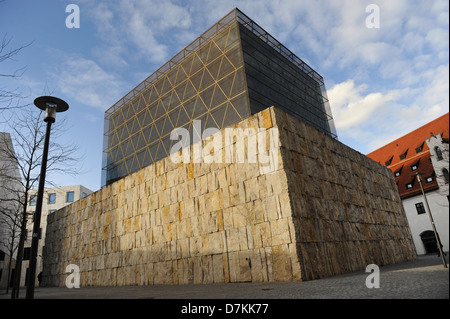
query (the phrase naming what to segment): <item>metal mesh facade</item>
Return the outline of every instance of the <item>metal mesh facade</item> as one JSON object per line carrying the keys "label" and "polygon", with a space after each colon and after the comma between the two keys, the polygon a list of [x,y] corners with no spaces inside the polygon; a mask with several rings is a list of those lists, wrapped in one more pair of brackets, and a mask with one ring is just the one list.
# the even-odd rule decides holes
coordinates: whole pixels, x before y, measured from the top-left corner
{"label": "metal mesh facade", "polygon": [[102,182],[103,186],[121,178],[169,155],[172,145],[178,141],[169,140],[172,129],[182,127],[188,129],[192,136],[201,136],[201,132],[197,132],[193,124],[193,120],[201,120],[202,130],[212,127],[221,129],[236,123],[265,108],[274,105],[306,121],[331,135],[335,136],[334,128],[328,106],[322,77],[313,70],[236,8],[228,14],[105,112],[105,125]]}

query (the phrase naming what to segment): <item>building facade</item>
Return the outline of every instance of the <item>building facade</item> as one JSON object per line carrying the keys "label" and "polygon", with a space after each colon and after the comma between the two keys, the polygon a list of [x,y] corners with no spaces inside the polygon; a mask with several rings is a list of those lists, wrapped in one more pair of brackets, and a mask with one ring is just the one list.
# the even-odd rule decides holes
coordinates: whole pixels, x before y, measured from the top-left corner
{"label": "building facade", "polygon": [[444,251],[449,251],[449,180],[448,176],[449,164],[449,115],[448,113],[415,130],[367,155],[370,158],[389,168],[394,175],[411,230],[416,250],[418,255],[437,252],[437,246],[426,203],[417,178],[417,173],[421,174],[422,184]]}
{"label": "building facade", "polygon": [[[385,265],[414,259],[416,255],[407,221],[391,171],[339,142],[322,131],[275,107],[270,107],[237,123],[237,128],[268,131],[274,140],[270,147],[271,155],[280,157],[275,168],[268,173],[264,173],[265,162],[196,163],[176,163],[168,156],[101,189],[78,202],[49,215],[44,255],[44,286],[66,286],[67,275],[66,266],[75,264],[80,286],[104,286],[286,281],[311,280],[365,269],[370,264]],[[236,152],[239,142],[233,138],[223,148],[230,147]],[[266,144],[261,148],[257,138],[258,157],[267,152]],[[244,143],[244,151],[251,147],[251,143]]]}
{"label": "building facade", "polygon": [[14,263],[15,253],[15,248],[18,242],[19,230],[17,225],[21,219],[21,215],[19,209],[20,194],[23,194],[23,189],[19,167],[15,161],[15,153],[11,137],[9,133],[0,132],[0,287],[3,287],[8,282],[8,278],[10,263]]}
{"label": "building facade", "polygon": [[[66,186],[50,188],[45,188],[44,193],[41,221],[39,236],[39,240],[37,257],[36,276],[38,276],[42,271],[42,253],[45,242],[45,236],[47,224],[47,217],[58,210],[72,203],[76,202],[92,193],[92,191],[81,185],[74,185],[72,186]],[[39,190],[35,189],[29,191],[29,197],[27,209],[28,216],[27,225],[27,231],[28,231],[24,245],[24,254],[22,266],[20,286],[25,286],[28,278],[29,259],[30,257],[33,225],[34,219],[34,212],[36,208],[37,192]],[[2,287],[6,285],[6,278],[1,283]],[[37,277],[34,283],[38,284],[39,282]],[[2,269],[5,274],[7,269]]]}
{"label": "building facade", "polygon": [[[320,75],[239,10],[234,9],[105,112],[105,119],[102,185],[104,186],[163,158],[169,155],[172,147],[178,140],[170,138],[171,131],[178,127],[187,129],[195,142],[201,139],[203,130],[207,128],[223,129],[239,122],[253,114],[274,105],[288,113],[299,118],[331,136],[337,137],[327,97],[323,79]],[[194,126],[194,120],[201,120],[201,127]]]}

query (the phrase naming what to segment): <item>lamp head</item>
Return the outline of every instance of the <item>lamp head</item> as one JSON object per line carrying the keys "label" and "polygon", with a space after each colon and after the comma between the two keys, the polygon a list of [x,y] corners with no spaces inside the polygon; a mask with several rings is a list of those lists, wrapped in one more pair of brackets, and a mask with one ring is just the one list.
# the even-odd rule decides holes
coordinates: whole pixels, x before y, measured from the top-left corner
{"label": "lamp head", "polygon": [[55,122],[56,114],[58,112],[62,112],[67,111],[69,107],[67,103],[64,101],[58,98],[50,96],[42,96],[40,97],[39,97],[34,100],[34,104],[41,110],[45,110],[46,112],[44,120],[46,122],[50,121],[51,123]]}

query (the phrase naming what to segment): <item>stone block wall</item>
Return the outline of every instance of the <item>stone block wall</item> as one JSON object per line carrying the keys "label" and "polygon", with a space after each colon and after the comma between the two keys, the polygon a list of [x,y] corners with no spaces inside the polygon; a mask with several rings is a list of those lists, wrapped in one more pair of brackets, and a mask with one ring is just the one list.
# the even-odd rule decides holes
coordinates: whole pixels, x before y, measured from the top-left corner
{"label": "stone block wall", "polygon": [[[44,257],[43,284],[49,286],[65,286],[67,265],[74,264],[80,268],[81,286],[102,286],[281,281],[308,280],[363,269],[370,263],[381,265],[414,259],[415,254],[408,226],[393,177],[387,169],[344,145],[276,108],[271,107],[237,124],[241,129],[277,128],[279,133],[278,146],[271,156],[278,156],[278,162],[270,174],[265,171],[267,164],[255,163],[239,163],[234,154],[232,163],[175,163],[168,157],[118,181],[48,216]],[[223,149],[230,148],[236,151],[236,137],[229,139],[222,135]],[[209,153],[213,154],[219,149],[209,148]]]}
{"label": "stone block wall", "polygon": [[395,181],[390,170],[365,156],[295,118],[274,108],[274,122],[279,130],[283,168],[288,180],[289,198],[296,237],[296,247],[301,267],[302,280],[315,279],[365,269],[368,264],[386,265],[415,259],[416,255],[413,245],[411,234]]}

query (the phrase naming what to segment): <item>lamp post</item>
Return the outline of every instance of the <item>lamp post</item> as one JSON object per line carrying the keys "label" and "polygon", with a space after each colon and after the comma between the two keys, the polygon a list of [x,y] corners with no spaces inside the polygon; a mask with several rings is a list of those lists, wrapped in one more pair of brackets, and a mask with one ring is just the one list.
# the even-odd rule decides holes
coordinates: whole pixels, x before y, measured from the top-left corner
{"label": "lamp post", "polygon": [[49,142],[50,136],[51,124],[55,122],[56,114],[58,112],[64,112],[69,108],[68,104],[64,101],[58,98],[50,96],[42,96],[34,99],[34,103],[39,109],[47,111],[43,120],[47,123],[46,130],[40,175],[35,215],[32,236],[32,240],[30,256],[29,272],[26,293],[26,299],[34,299],[34,291],[36,272],[37,256],[39,237],[41,214],[42,212],[43,196],[45,184],[45,176],[46,172]]}
{"label": "lamp post", "polygon": [[432,226],[437,244],[439,252],[440,252],[441,259],[443,263],[444,268],[447,268],[447,264],[442,250],[441,244],[435,225],[428,202],[428,201],[423,188],[422,183],[421,175],[425,174],[423,173],[417,173],[412,175],[416,175],[424,198],[428,213]]}

